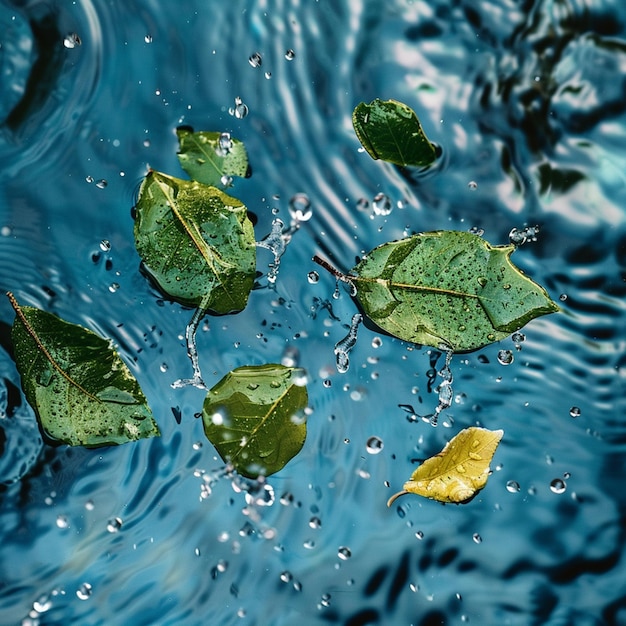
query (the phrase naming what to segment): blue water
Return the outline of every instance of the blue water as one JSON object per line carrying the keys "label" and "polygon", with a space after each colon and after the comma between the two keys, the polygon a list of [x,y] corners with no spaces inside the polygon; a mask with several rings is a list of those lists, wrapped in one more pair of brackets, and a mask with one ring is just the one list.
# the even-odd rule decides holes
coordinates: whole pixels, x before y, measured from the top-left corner
{"label": "blue water", "polygon": [[[626,624],[626,398],[626,99],[626,6],[619,0],[336,0],[120,2],[5,0],[0,6],[0,290],[112,338],[144,388],[163,437],[114,448],[94,450],[43,446],[31,410],[24,401],[7,342],[13,314],[7,301],[0,301],[0,443],[0,624],[141,625],[443,624],[589,626]],[[246,144],[254,173],[231,190],[257,217],[256,238],[264,238],[276,216],[290,223],[289,199],[307,193],[314,214],[292,235],[274,289],[266,287],[270,252],[258,251],[259,285],[241,314],[209,319],[197,337],[203,375],[210,386],[234,367],[294,358],[308,371],[311,414],[304,450],[254,495],[221,474],[222,465],[194,414],[201,410],[203,391],[171,388],[173,380],[191,375],[183,334],[192,311],[162,300],[138,270],[130,211],[148,166],[181,177],[174,129],[179,125],[230,132]],[[334,279],[322,271],[315,285],[306,280],[316,252],[346,271],[361,254],[388,240],[427,230],[481,228],[490,243],[507,243],[509,230],[539,224],[541,233],[514,254],[513,261],[559,300],[563,312],[530,322],[519,351],[510,340],[452,359],[454,402],[435,429],[418,417],[432,412],[438,401],[429,379],[444,359],[361,326],[346,374],[337,373],[333,351],[357,309],[345,290],[333,300]],[[505,431],[487,487],[469,504],[455,507],[407,495],[388,510],[385,502],[407,479],[419,460],[436,453],[460,429],[474,424]],[[442,155],[428,172],[404,172],[361,153],[349,119],[356,103],[377,98],[397,98],[413,107]],[[393,207],[388,215],[375,215],[371,200],[383,192]],[[243,120],[228,114],[237,96],[250,108]],[[373,435],[385,442],[380,454],[369,454],[365,443]],[[512,349],[516,360],[506,367],[496,360],[499,349]],[[555,478],[565,482],[562,494],[549,488]],[[261,68],[247,62],[255,51],[262,55]]]}

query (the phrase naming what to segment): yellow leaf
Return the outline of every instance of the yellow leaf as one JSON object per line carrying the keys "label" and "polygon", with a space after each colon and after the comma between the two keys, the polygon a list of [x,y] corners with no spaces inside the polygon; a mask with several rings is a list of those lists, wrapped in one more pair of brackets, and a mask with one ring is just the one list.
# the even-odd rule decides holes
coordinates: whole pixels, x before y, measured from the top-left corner
{"label": "yellow leaf", "polygon": [[469,427],[459,433],[447,443],[443,450],[420,465],[404,485],[403,490],[392,496],[387,503],[389,507],[399,497],[408,493],[412,493],[443,502],[461,503],[470,499],[486,485],[489,472],[489,465],[504,433],[503,430],[492,431],[484,428]]}

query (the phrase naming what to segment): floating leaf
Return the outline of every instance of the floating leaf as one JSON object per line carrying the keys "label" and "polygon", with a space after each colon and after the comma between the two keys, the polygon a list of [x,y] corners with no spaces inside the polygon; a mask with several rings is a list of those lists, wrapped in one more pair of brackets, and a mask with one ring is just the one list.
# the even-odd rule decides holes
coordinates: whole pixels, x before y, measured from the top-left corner
{"label": "floating leaf", "polygon": [[111,346],[110,342],[83,327],[66,322],[51,314],[32,307],[21,307],[10,292],[8,297],[17,314],[11,331],[16,362],[25,395],[35,412],[44,433],[51,442],[90,447],[120,444],[159,435],[159,431],[146,400],[135,378]]}
{"label": "floating leaf", "polygon": [[504,338],[536,317],[558,311],[559,307],[550,299],[544,289],[525,276],[509,260],[515,246],[492,246],[480,237],[469,233],[453,231],[435,231],[384,244],[374,249],[347,275],[340,273],[318,257],[314,259],[341,280],[351,283],[356,290],[355,297],[367,316],[382,329],[403,340],[457,352],[471,351]]}
{"label": "floating leaf", "polygon": [[230,372],[208,392],[203,409],[203,419],[206,436],[216,448],[223,460],[232,464],[240,474],[253,478],[262,475],[268,476],[278,471],[301,450],[306,436],[306,424],[304,410],[307,406],[308,400],[303,369],[274,364],[240,367]]}
{"label": "floating leaf", "polygon": [[402,491],[392,496],[388,501],[388,507],[400,496],[412,493],[443,502],[463,503],[469,500],[486,485],[489,474],[489,466],[504,432],[503,430],[492,431],[484,428],[469,427],[459,433],[449,441],[441,452],[423,462],[404,485]]}
{"label": "floating leaf", "polygon": [[194,180],[207,185],[229,187],[231,176],[246,177],[249,168],[247,152],[243,143],[237,139],[231,138],[229,133],[211,132],[202,131],[194,132],[188,127],[184,126],[177,129],[180,149],[178,155],[181,166],[190,176]]}
{"label": "floating leaf", "polygon": [[183,304],[198,306],[218,314],[237,312],[245,308],[254,278],[256,266],[256,252],[253,227],[247,216],[246,207],[238,200],[225,194],[217,188],[175,178],[152,170],[142,183],[137,204],[134,230],[136,247],[150,276],[166,295]]}
{"label": "floating leaf", "polygon": [[361,103],[354,109],[352,119],[354,129],[359,140],[364,148],[373,159],[379,159],[403,166],[425,166],[431,164],[436,158],[435,148],[426,137],[415,112],[406,104],[393,100],[384,101],[376,99],[369,104]]}

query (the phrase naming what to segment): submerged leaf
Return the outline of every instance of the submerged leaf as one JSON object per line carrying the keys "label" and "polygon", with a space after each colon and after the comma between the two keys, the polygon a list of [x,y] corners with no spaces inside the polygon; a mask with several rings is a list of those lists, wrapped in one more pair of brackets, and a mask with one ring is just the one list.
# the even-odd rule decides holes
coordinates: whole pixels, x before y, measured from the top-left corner
{"label": "submerged leaf", "polygon": [[183,304],[198,306],[218,314],[237,312],[245,308],[254,278],[256,266],[256,252],[253,227],[247,216],[246,207],[238,200],[225,194],[217,188],[175,178],[152,170],[142,183],[137,204],[134,230],[136,247],[144,263],[144,267],[160,289],[169,297]]}
{"label": "submerged leaf", "polygon": [[369,104],[361,103],[354,109],[352,119],[355,132],[363,147],[373,159],[379,159],[403,166],[425,166],[431,164],[436,158],[435,148],[426,137],[415,112],[406,104],[393,100],[384,101],[376,99]]}
{"label": "submerged leaf", "polygon": [[303,370],[276,364],[240,367],[230,372],[208,392],[203,408],[203,418],[205,434],[217,450],[224,461],[231,463],[240,474],[253,478],[262,475],[268,476],[278,471],[299,452],[303,445],[306,435],[305,409],[308,402]]}
{"label": "submerged leaf", "polygon": [[180,127],[176,130],[180,147],[178,155],[180,164],[192,179],[207,185],[229,187],[231,176],[246,177],[248,170],[248,157],[244,144],[240,141],[230,137],[230,133],[210,132],[202,131],[194,132],[188,127]]}
{"label": "submerged leaf", "polygon": [[8,296],[16,313],[12,334],[16,365],[21,377],[22,387],[28,401],[34,410],[44,433],[51,442],[90,447],[121,444],[160,434],[139,384],[107,340],[80,326],[66,322],[51,314],[32,307],[20,307],[10,292]]}
{"label": "submerged leaf", "polygon": [[399,497],[408,493],[412,493],[443,502],[461,503],[470,499],[485,486],[489,475],[489,466],[504,432],[503,430],[492,431],[484,428],[469,427],[459,433],[449,441],[441,452],[423,462],[404,485],[402,491],[392,496],[388,502],[388,507]]}
{"label": "submerged leaf", "polygon": [[349,274],[339,277],[352,283],[356,289],[356,298],[366,315],[382,329],[403,340],[458,352],[474,350],[504,338],[536,317],[558,311],[559,307],[550,299],[544,289],[525,276],[509,260],[515,246],[492,246],[480,237],[469,233],[453,231],[435,231],[384,244],[374,249]]}

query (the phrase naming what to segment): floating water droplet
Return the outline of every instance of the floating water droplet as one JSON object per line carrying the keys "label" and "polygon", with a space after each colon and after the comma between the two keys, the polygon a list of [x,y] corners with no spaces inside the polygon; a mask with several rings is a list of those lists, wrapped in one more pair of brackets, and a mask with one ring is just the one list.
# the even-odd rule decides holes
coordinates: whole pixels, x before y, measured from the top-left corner
{"label": "floating water droplet", "polygon": [[144,40],[146,44],[148,44],[152,43],[153,39],[152,35],[148,34],[147,33],[144,37]]}
{"label": "floating water droplet", "polygon": [[303,543],[303,547],[306,549],[311,550],[315,548],[315,541],[311,539],[308,539]]}
{"label": "floating water droplet", "polygon": [[304,193],[297,193],[289,200],[288,209],[291,216],[296,222],[304,222],[310,220],[313,214],[309,197]]}
{"label": "floating water droplet", "polygon": [[[44,594],[33,602],[33,610],[39,614],[47,612],[53,605],[48,595]],[[21,624],[24,626],[24,620]]]}
{"label": "floating water droplet", "polygon": [[518,245],[523,245],[526,241],[526,237],[523,231],[521,231],[514,227],[509,233],[509,240],[511,244]]}
{"label": "floating water droplet", "polygon": [[273,262],[269,264],[269,270],[267,274],[268,282],[272,284],[276,282],[277,277],[280,266],[280,260],[285,251],[286,247],[291,239],[291,235],[283,232],[284,223],[279,218],[275,218],[272,223],[272,228],[270,233],[262,240],[256,243],[257,247],[262,247],[269,250],[273,254],[274,258]]}
{"label": "floating water droplet", "polygon": [[340,546],[338,550],[338,557],[342,560],[347,560],[352,556],[351,551],[348,547],[344,546]]}
{"label": "floating water droplet", "polygon": [[482,542],[482,538],[478,533],[474,533],[472,537],[473,541],[478,544],[479,544]]}
{"label": "floating water droplet", "polygon": [[497,355],[497,359],[500,364],[506,366],[511,364],[514,360],[514,356],[512,350],[500,350]]}
{"label": "floating water droplet", "polygon": [[359,198],[356,204],[356,208],[361,211],[365,211],[369,210],[369,201],[365,198]]}
{"label": "floating water droplet", "polygon": [[563,293],[564,294],[560,294],[559,299],[561,301],[566,301],[568,297],[567,294]]}
{"label": "floating water droplet", "polygon": [[469,230],[470,233],[478,236],[482,236],[484,233],[484,229],[480,227],[474,226],[472,226]]}
{"label": "floating water droplet", "polygon": [[285,53],[285,59],[289,61],[293,60],[295,58],[295,54],[294,50],[290,49],[287,49]]}
{"label": "floating water droplet", "polygon": [[122,519],[118,517],[114,517],[109,520],[106,528],[109,533],[117,533],[121,528],[123,523]]}
{"label": "floating water droplet", "polygon": [[380,191],[373,199],[372,204],[373,211],[375,215],[383,216],[387,216],[391,213],[393,207],[390,198],[386,195]]}
{"label": "floating water droplet", "polygon": [[94,501],[90,499],[85,502],[85,508],[87,511],[91,511],[94,510],[95,506]]}
{"label": "floating water droplet", "polygon": [[519,483],[517,481],[511,480],[506,483],[506,488],[508,492],[514,493],[519,492],[521,488]]}
{"label": "floating water droplet", "polygon": [[269,80],[269,78],[270,80],[272,75],[270,71],[266,71],[264,74],[264,77]]}
{"label": "floating water droplet", "polygon": [[580,408],[576,406],[572,406],[570,409],[569,413],[572,418],[576,418],[580,416],[581,414],[581,410]]}
{"label": "floating water droplet", "polygon": [[56,519],[56,523],[57,527],[63,529],[67,529],[69,526],[69,521],[66,515],[58,515]]}
{"label": "floating water droplet", "polygon": [[560,478],[556,478],[551,481],[550,485],[550,489],[553,493],[560,494],[564,493],[566,490],[566,483]]}
{"label": "floating water droplet", "polygon": [[307,278],[309,283],[314,284],[318,283],[320,278],[318,272],[314,271],[312,271],[307,274]]}
{"label": "floating water droplet", "polygon": [[309,526],[313,529],[317,529],[321,528],[322,524],[322,523],[319,517],[315,516],[309,520]]}
{"label": "floating water droplet", "polygon": [[254,68],[256,68],[261,67],[262,63],[262,57],[260,53],[256,52],[254,52],[249,58],[249,64]]}
{"label": "floating water droplet", "polygon": [[355,345],[357,340],[358,328],[359,324],[362,323],[363,318],[361,314],[357,313],[352,316],[350,329],[346,337],[339,341],[335,344],[334,353],[336,357],[336,366],[339,373],[344,373],[348,371],[349,367],[349,354]]}
{"label": "floating water droplet", "polygon": [[416,530],[415,537],[419,540],[423,540],[424,536],[424,535],[423,531],[419,530],[417,532]]}
{"label": "floating water droplet", "polygon": [[382,346],[383,342],[381,338],[379,337],[374,337],[371,342],[372,348],[377,349]]}
{"label": "floating water droplet", "polygon": [[202,449],[203,445],[202,442],[198,441],[196,443],[195,441],[192,445],[193,450],[197,451],[201,449]]}
{"label": "floating water droplet", "polygon": [[87,175],[85,178],[86,182],[90,184],[94,182],[95,179],[91,175]]}
{"label": "floating water droplet", "polygon": [[239,96],[236,96],[234,102],[236,106],[229,108],[229,114],[237,118],[237,119],[241,119],[245,118],[248,114],[249,110],[246,104],[242,100]]}
{"label": "floating water droplet", "polygon": [[239,608],[237,611],[237,617],[241,618],[245,618],[247,614],[246,610],[243,608]]}
{"label": "floating water droplet", "polygon": [[107,252],[111,250],[111,244],[108,240],[104,239],[99,244],[102,251]]}
{"label": "floating water droplet", "polygon": [[330,606],[331,602],[330,603],[331,598],[331,594],[327,593],[325,593],[321,595],[320,606],[326,608]]}
{"label": "floating water droplet", "polygon": [[376,436],[372,436],[367,440],[366,445],[366,449],[368,453],[373,455],[378,454],[383,450],[384,444],[383,440]]}
{"label": "floating water droplet", "polygon": [[218,155],[223,157],[227,155],[231,152],[233,144],[232,139],[230,133],[226,132],[222,132],[219,137],[217,146],[216,147],[216,151]]}
{"label": "floating water droplet", "polygon": [[280,575],[280,580],[285,583],[288,583],[292,581],[293,577],[291,573],[289,571],[285,570]]}
{"label": "floating water droplet", "polygon": [[470,181],[468,184],[468,188],[471,190],[475,190],[478,188],[478,184],[474,181]]}
{"label": "floating water droplet", "polygon": [[76,591],[77,597],[81,600],[87,600],[92,594],[92,585],[87,582],[83,582]]}
{"label": "floating water droplet", "polygon": [[72,49],[82,44],[82,41],[77,33],[71,32],[73,33],[68,33],[65,37],[63,41],[63,45],[68,49]]}

